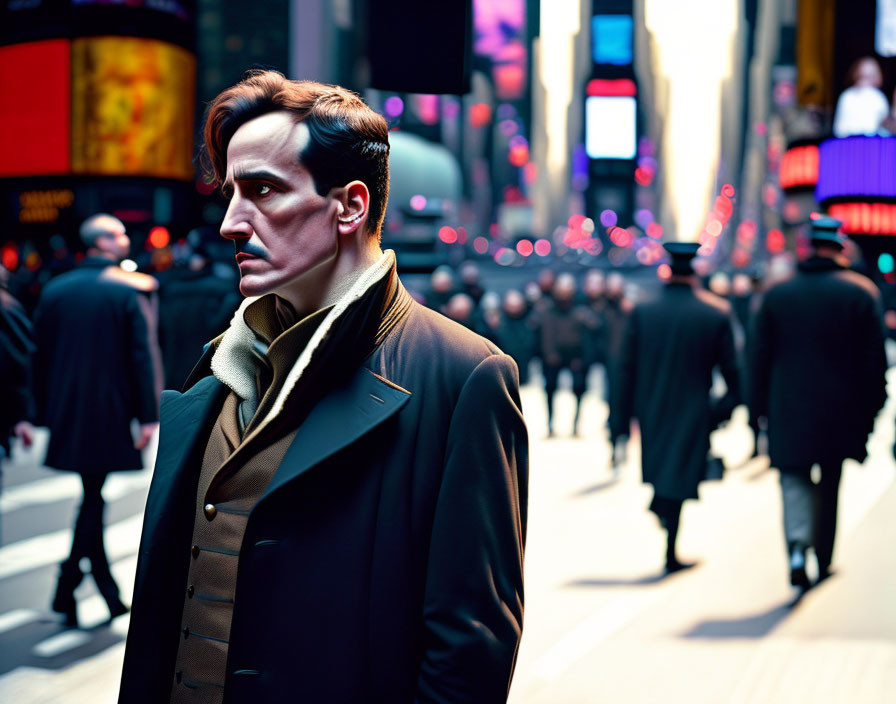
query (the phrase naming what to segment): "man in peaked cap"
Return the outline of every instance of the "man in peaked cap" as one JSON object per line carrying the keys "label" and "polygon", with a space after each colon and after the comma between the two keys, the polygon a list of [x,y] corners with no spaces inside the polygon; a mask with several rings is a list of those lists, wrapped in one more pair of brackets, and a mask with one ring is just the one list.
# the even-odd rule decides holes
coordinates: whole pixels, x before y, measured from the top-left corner
{"label": "man in peaked cap", "polygon": [[[643,480],[654,486],[655,494],[650,507],[667,531],[666,573],[672,573],[688,566],[680,562],[676,554],[676,543],[683,500],[697,497],[698,484],[705,477],[710,431],[729,415],[738,401],[738,369],[730,320],[730,305],[716,295],[698,288],[691,262],[700,245],[676,242],[664,245],[671,258],[672,274],[658,299],[636,305],[631,313],[624,333],[619,365],[620,383],[620,413],[627,427],[633,417],[638,419],[641,435]],[[728,389],[723,399],[714,403],[710,396],[713,370],[720,367]]]}
{"label": "man in peaked cap", "polygon": [[[866,442],[877,414],[886,399],[884,339],[878,290],[869,279],[846,268],[841,255],[844,240],[840,233],[841,222],[827,216],[812,221],[811,240],[815,254],[800,264],[794,276],[773,286],[765,295],[754,320],[754,344],[751,362],[751,410],[755,417],[767,417],[770,463],[780,470],[785,538],[789,557],[791,583],[802,590],[811,586],[806,571],[806,549],[814,546],[820,581],[829,575],[835,539],[838,493],[842,462],[848,457],[861,462],[866,458]],[[814,483],[810,472],[815,464],[820,465],[820,479]]]}

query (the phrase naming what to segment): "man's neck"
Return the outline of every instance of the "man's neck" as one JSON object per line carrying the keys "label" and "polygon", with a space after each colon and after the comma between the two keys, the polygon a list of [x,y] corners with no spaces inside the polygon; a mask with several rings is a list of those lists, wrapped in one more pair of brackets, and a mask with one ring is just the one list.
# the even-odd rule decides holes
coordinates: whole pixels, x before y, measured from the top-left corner
{"label": "man's neck", "polygon": [[333,263],[328,267],[320,267],[320,271],[315,270],[307,273],[302,279],[274,292],[292,305],[298,315],[303,317],[334,304],[344,297],[361,276],[382,256],[382,251],[377,248],[375,252],[371,250],[363,257],[359,257],[349,260],[344,258]]}

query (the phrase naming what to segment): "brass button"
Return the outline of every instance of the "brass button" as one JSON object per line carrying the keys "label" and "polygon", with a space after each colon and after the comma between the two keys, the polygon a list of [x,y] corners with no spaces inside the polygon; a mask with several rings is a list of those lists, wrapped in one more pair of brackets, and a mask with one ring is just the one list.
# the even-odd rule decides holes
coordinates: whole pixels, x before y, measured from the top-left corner
{"label": "brass button", "polygon": [[198,558],[200,551],[200,549],[198,545],[192,545],[191,550],[191,554],[194,559]]}
{"label": "brass button", "polygon": [[188,627],[184,627],[182,631],[185,640],[189,637],[190,633],[190,631]]}
{"label": "brass button", "polygon": [[204,508],[204,512],[207,519],[210,521],[214,519],[217,513],[216,507],[212,504],[207,504]]}
{"label": "brass button", "polygon": [[194,587],[193,585],[189,585],[187,589],[187,594],[188,598],[193,598],[195,591]]}

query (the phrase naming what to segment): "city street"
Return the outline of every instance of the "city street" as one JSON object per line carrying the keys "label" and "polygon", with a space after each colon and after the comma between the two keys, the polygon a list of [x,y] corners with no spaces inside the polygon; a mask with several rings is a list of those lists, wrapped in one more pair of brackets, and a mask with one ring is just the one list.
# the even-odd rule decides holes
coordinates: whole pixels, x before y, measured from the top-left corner
{"label": "city street", "polygon": [[[526,559],[526,623],[510,699],[514,704],[580,702],[728,702],[742,704],[789,702],[891,702],[896,691],[896,542],[896,468],[892,455],[896,402],[892,397],[878,419],[865,466],[847,463],[841,485],[840,527],[834,561],[835,575],[794,604],[784,555],[777,473],[768,469],[765,457],[750,461],[744,410],[739,407],[730,426],[714,434],[713,445],[729,466],[724,481],[703,484],[700,501],[685,504],[679,545],[682,558],[697,567],[660,580],[665,539],[648,507],[651,491],[640,484],[636,442],[631,445],[628,464],[615,479],[608,465],[608,449],[602,430],[607,411],[596,382],[584,399],[579,438],[569,437],[573,398],[567,389],[558,394],[554,439],[545,439],[544,396],[537,386],[524,387],[524,405],[531,436],[529,523]],[[78,477],[37,467],[41,445],[21,454],[4,470],[0,559],[0,701],[35,704],[115,702],[128,616],[107,624],[105,606],[89,579],[78,590],[81,630],[64,630],[49,609],[58,563],[67,553],[79,488]],[[126,602],[130,599],[149,470],[113,475],[107,483],[106,544]]]}

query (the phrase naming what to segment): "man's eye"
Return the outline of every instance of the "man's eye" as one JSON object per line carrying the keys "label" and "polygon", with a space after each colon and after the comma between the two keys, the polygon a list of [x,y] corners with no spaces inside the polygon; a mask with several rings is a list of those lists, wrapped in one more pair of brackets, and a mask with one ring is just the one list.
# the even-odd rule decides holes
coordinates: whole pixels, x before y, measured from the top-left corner
{"label": "man's eye", "polygon": [[257,195],[264,196],[270,194],[272,190],[271,186],[267,184],[257,184],[256,191]]}

